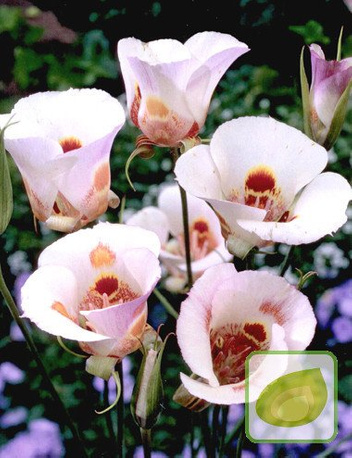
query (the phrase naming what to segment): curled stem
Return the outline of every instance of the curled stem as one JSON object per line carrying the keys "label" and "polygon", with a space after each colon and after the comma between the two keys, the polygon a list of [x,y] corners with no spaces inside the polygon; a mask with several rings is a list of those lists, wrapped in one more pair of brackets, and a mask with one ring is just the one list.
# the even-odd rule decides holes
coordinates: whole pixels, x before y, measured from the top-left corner
{"label": "curled stem", "polygon": [[102,411],[96,411],[95,409],[95,413],[99,414],[104,414],[111,410],[112,408],[116,406],[120,398],[121,394],[121,387],[120,378],[118,372],[114,372],[116,371],[112,372],[112,375],[115,381],[117,389],[116,395],[115,399],[112,404]]}

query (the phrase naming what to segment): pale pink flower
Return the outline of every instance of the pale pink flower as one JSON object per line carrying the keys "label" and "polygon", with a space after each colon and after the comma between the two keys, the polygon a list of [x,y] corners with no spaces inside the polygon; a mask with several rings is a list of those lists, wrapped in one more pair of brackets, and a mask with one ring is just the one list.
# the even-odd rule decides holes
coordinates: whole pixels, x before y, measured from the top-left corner
{"label": "pale pink flower", "polygon": [[145,43],[135,38],[125,38],[119,41],[117,51],[126,91],[128,109],[133,122],[145,135],[154,144],[165,146],[175,146],[185,138],[196,136],[204,124],[211,98],[217,84],[227,69],[236,59],[249,50],[248,46],[230,35],[216,32],[202,32],[194,35],[183,44],[173,39],[162,39]]}
{"label": "pale pink flower", "polygon": [[[312,308],[307,297],[281,277],[262,271],[249,271],[237,272],[233,264],[225,263],[208,269],[194,284],[187,299],[182,302],[176,330],[178,342],[183,358],[198,380],[181,373],[181,379],[185,387],[192,395],[211,403],[220,404],[245,403],[245,359],[253,351],[271,351],[304,350],[309,344],[314,336],[316,321]],[[264,357],[261,363],[249,377],[254,397],[272,380],[281,375],[285,369],[285,365],[280,363],[274,368]]]}
{"label": "pale pink flower", "polygon": [[3,115],[2,119],[11,117],[13,124],[5,131],[5,146],[15,162],[22,176],[34,216],[52,229],[65,232],[76,230],[99,217],[107,210],[108,205],[116,207],[119,201],[118,197],[110,190],[110,168],[109,163],[110,151],[115,137],[125,121],[124,109],[118,101],[104,91],[93,89],[72,89],[61,92],[57,91],[38,93],[22,99],[16,103],[10,115]]}
{"label": "pale pink flower", "polygon": [[147,299],[160,277],[160,267],[158,259],[160,243],[155,233],[140,228],[117,224],[99,223],[91,229],[82,229],[72,234],[67,235],[46,248],[39,257],[38,268],[29,278],[22,288],[22,307],[25,317],[36,323],[39,328],[51,334],[78,341],[82,349],[88,354],[100,356],[108,356],[119,359],[140,347],[140,340],[145,328],[147,316]]}
{"label": "pale pink flower", "polygon": [[209,146],[199,145],[189,150],[178,159],[175,169],[177,179],[181,186],[189,193],[203,199],[209,203],[219,218],[229,251],[239,257],[245,257],[252,246],[263,247],[274,242],[296,245],[313,242],[339,229],[347,220],[346,211],[348,203],[352,197],[351,187],[345,178],[336,173],[327,172],[321,173],[327,163],[327,151],[298,130],[283,123],[268,117],[242,117],[222,124],[215,132]]}
{"label": "pale pink flower", "polygon": [[[326,60],[323,50],[318,44],[311,44],[309,47],[311,58],[311,68],[312,76],[309,95],[310,125],[314,139],[320,144],[325,145],[336,111],[338,104],[344,93],[350,87],[352,80],[352,57],[343,59],[339,61],[335,60]],[[345,109],[339,119],[339,129],[340,131],[345,117]]]}
{"label": "pale pink flower", "polygon": [[[157,234],[161,243],[160,259],[168,274],[164,284],[168,290],[176,292],[183,290],[187,282],[187,271],[185,253],[184,231],[182,215],[182,206],[180,192],[178,185],[171,184],[164,187],[158,195],[158,207],[148,206],[133,215],[125,222],[130,225],[139,226],[151,230]],[[198,278],[208,267],[231,260],[232,256],[225,247],[225,240],[222,235],[219,221],[212,209],[202,200],[187,194],[188,215],[190,234],[191,267],[194,279]]]}

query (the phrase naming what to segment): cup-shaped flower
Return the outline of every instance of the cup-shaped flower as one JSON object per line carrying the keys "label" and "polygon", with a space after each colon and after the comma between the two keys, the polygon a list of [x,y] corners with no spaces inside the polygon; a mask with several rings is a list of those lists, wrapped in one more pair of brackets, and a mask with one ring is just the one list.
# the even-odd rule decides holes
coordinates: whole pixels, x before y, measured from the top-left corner
{"label": "cup-shaped flower", "polygon": [[120,359],[140,347],[140,339],[145,329],[147,316],[147,299],[160,277],[160,267],[158,259],[160,243],[156,235],[150,231],[140,228],[117,224],[99,223],[92,228],[83,229],[63,237],[46,248],[41,254],[38,261],[38,268],[28,279],[21,289],[23,316],[30,319],[41,329],[51,334],[76,341],[85,352],[91,355]]}
{"label": "cup-shaped flower", "polygon": [[[125,121],[124,109],[118,101],[104,91],[93,89],[71,89],[66,91],[54,91],[34,94],[17,101],[10,115],[15,124],[5,131],[5,146],[17,165],[22,177],[34,215],[38,220],[46,223],[49,228],[60,231],[69,232],[79,229],[104,213],[109,205],[117,207],[119,199],[110,189],[110,167],[109,163],[110,151],[115,137]],[[4,120],[9,115],[3,115]]]}
{"label": "cup-shaped flower", "polygon": [[[333,146],[340,132],[345,119],[347,104],[350,92],[352,81],[352,57],[339,60],[326,60],[323,50],[318,44],[312,44],[309,46],[311,61],[311,81],[307,103],[304,99],[304,113],[311,137],[320,144],[329,149]],[[305,78],[305,72],[302,76]]]}
{"label": "cup-shaped flower", "polygon": [[[150,206],[143,209],[131,216],[126,223],[130,225],[142,227],[155,232],[159,237],[161,244],[160,259],[168,274],[165,280],[165,288],[174,292],[182,291],[187,283],[187,273],[184,230],[182,214],[182,206],[179,186],[174,184],[164,186],[159,195],[157,207]],[[232,256],[226,248],[219,221],[215,214],[205,201],[188,194],[187,200],[190,240],[191,266],[194,279],[198,278],[208,267],[231,260]]]}
{"label": "cup-shaped flower", "polygon": [[[181,379],[184,386],[192,395],[211,403],[220,404],[228,404],[243,403],[245,399],[245,359],[253,351],[272,351],[303,350],[310,344],[315,332],[316,320],[308,298],[283,278],[264,271],[249,271],[237,272],[233,264],[225,263],[218,266],[209,268],[194,284],[187,299],[182,302],[176,330],[178,342],[183,358],[193,372],[199,379],[181,373]],[[254,372],[249,376],[253,386],[258,387],[253,393],[254,398],[275,375],[280,377],[286,365],[281,363],[275,368],[264,357]]]}
{"label": "cup-shaped flower", "polygon": [[346,212],[348,203],[352,197],[351,188],[346,179],[338,174],[329,172],[321,173],[327,163],[327,151],[298,130],[283,123],[268,117],[253,117],[249,116],[229,121],[221,125],[215,132],[209,146],[199,145],[189,150],[178,159],[175,169],[177,180],[186,191],[207,201],[218,215],[229,251],[239,257],[244,258],[253,246],[262,247],[275,242],[296,245],[313,242],[335,231],[342,226],[347,219]]}
{"label": "cup-shaped flower", "polygon": [[202,32],[194,35],[183,44],[176,40],[170,39],[163,39],[145,43],[135,38],[123,38],[118,43],[118,57],[125,85],[128,109],[132,121],[152,143],[163,146],[175,146],[185,138],[196,136],[204,124],[211,98],[217,84],[225,72],[236,59],[249,50],[248,46],[230,35],[216,32]]}

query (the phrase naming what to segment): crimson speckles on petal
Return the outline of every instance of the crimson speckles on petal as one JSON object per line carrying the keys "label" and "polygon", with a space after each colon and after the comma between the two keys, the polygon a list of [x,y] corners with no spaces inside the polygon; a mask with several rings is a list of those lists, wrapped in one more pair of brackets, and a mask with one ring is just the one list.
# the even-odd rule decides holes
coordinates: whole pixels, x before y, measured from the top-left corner
{"label": "crimson speckles on petal", "polygon": [[250,334],[247,322],[244,326],[235,323],[231,323],[224,326],[219,329],[210,331],[211,351],[214,371],[221,385],[241,382],[245,377],[245,362],[246,358],[252,351],[263,350],[267,349],[265,342],[266,333],[260,335],[261,340]]}

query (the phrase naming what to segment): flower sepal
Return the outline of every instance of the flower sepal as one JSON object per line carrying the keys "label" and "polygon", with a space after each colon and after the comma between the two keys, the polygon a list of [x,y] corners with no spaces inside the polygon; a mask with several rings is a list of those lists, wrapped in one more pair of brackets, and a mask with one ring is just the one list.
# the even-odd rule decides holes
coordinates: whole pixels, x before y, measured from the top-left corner
{"label": "flower sepal", "polygon": [[108,381],[110,377],[114,371],[115,366],[119,359],[113,357],[103,356],[92,355],[87,359],[86,364],[86,370],[89,374],[100,377],[106,381]]}

